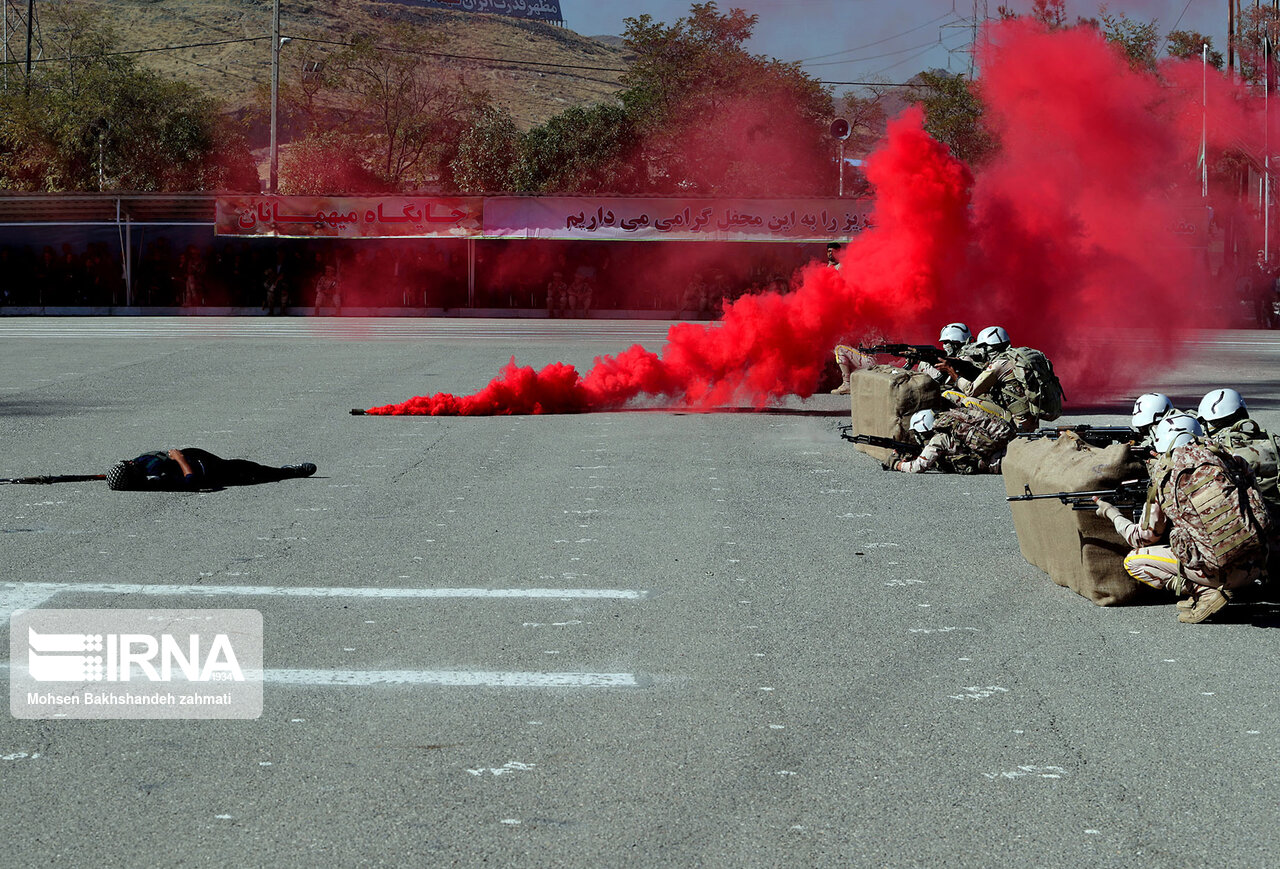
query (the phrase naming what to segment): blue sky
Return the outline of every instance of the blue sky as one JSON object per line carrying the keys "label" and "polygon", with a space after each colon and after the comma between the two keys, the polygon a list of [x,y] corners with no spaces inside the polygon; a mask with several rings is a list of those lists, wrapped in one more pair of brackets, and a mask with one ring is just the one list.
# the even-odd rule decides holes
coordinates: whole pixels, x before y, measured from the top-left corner
{"label": "blue sky", "polygon": [[[904,81],[922,69],[942,68],[957,72],[967,71],[975,0],[735,0],[721,0],[717,5],[723,12],[735,6],[760,16],[750,50],[787,61],[801,61],[806,72],[825,81],[840,82],[876,80]],[[646,13],[669,24],[688,13],[692,0],[560,0],[567,27],[585,35],[621,35],[624,18]],[[1162,34],[1174,29],[1198,30],[1213,38],[1215,48],[1225,49],[1226,4],[1218,0],[1109,0],[1108,11],[1144,20],[1157,19]],[[1068,16],[1097,16],[1099,3],[1094,0],[1067,0]],[[1003,0],[1017,11],[1029,11],[1032,0]],[[985,5],[993,17],[1001,0],[977,1],[979,12]]]}

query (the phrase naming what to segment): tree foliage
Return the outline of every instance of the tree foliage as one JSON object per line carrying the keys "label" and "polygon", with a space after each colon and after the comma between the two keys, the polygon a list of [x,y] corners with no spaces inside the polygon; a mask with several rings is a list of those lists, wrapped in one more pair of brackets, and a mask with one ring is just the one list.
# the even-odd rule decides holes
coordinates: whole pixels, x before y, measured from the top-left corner
{"label": "tree foliage", "polygon": [[31,80],[0,97],[0,188],[40,191],[85,190],[139,190],[257,189],[257,181],[243,136],[222,116],[216,103],[190,86],[138,67],[131,57],[114,54],[114,35],[90,7],[68,3],[49,6],[44,12],[44,34],[50,59],[33,70]]}
{"label": "tree foliage", "polygon": [[[341,157],[348,162],[354,157],[359,165],[346,165],[337,174],[296,166],[303,176],[289,179],[294,186],[322,176],[367,188],[374,186],[389,190],[431,190],[450,193],[454,188],[451,166],[467,131],[484,116],[490,105],[487,92],[469,87],[461,75],[449,73],[429,55],[440,48],[440,42],[421,29],[399,24],[378,41],[366,35],[354,35],[337,51],[303,40],[311,49],[282,86],[279,96],[281,127],[296,136],[300,130],[303,151],[312,151],[324,144],[341,144]],[[356,192],[350,188],[331,192]]]}
{"label": "tree foliage", "polygon": [[1233,45],[1239,57],[1239,71],[1242,79],[1255,85],[1263,82],[1266,65],[1266,48],[1269,43],[1273,55],[1273,66],[1275,49],[1280,43],[1280,12],[1269,5],[1257,5],[1242,9],[1237,25],[1237,30]]}
{"label": "tree foliage", "polygon": [[453,185],[460,190],[470,192],[506,192],[514,188],[520,145],[520,135],[515,123],[509,113],[496,106],[489,105],[479,110],[468,127],[462,133],[455,155],[449,165]]}
{"label": "tree foliage", "polygon": [[946,144],[957,157],[977,166],[994,152],[997,143],[983,123],[984,106],[975,85],[964,76],[937,72],[921,72],[911,82],[914,95],[925,109],[925,128],[935,139]]}
{"label": "tree foliage", "polygon": [[1152,71],[1156,70],[1157,50],[1159,39],[1159,29],[1156,21],[1138,21],[1123,15],[1112,15],[1104,10],[1100,15],[1101,29],[1108,42],[1118,47],[1123,53],[1133,69]]}
{"label": "tree foliage", "polygon": [[670,25],[655,22],[649,14],[626,19],[625,45],[637,58],[623,79],[622,105],[639,138],[632,155],[638,192],[681,192],[749,194],[815,192],[828,183],[832,172],[825,132],[833,113],[831,94],[794,65],[748,53],[744,46],[759,19],[736,8],[722,15],[714,2],[693,3],[689,15]]}
{"label": "tree foliage", "polygon": [[1207,58],[1208,63],[1220,72],[1223,68],[1225,62],[1223,52],[1213,49],[1212,38],[1195,31],[1177,30],[1168,34],[1166,51],[1170,57],[1182,59],[1201,59],[1204,53],[1204,47],[1208,45]]}

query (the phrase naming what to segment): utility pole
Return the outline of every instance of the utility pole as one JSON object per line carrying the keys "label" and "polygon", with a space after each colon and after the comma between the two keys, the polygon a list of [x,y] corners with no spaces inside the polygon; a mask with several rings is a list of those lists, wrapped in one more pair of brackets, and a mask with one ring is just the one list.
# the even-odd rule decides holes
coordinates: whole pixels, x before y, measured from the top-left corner
{"label": "utility pole", "polygon": [[972,31],[971,35],[970,56],[968,75],[969,81],[973,80],[976,69],[976,56],[981,30],[988,18],[988,0],[973,0],[973,16],[971,24]]}
{"label": "utility pole", "polygon": [[[26,30],[25,75],[30,78],[33,61],[43,58],[43,49],[39,29],[35,0],[29,0],[24,4],[19,0],[0,0],[0,18],[2,22],[3,33],[0,42],[4,46],[1,52],[3,64],[3,90],[7,95],[9,82],[9,67],[15,63],[11,42],[13,36],[21,30]],[[25,15],[22,9],[25,4]]]}
{"label": "utility pole", "polygon": [[280,9],[279,0],[273,0],[272,40],[271,45],[271,90],[269,162],[269,179],[268,192],[274,196],[278,191],[278,156],[277,133],[280,35]]}
{"label": "utility pole", "polygon": [[1228,77],[1234,81],[1235,65],[1236,15],[1236,7],[1239,0],[1228,0],[1227,54],[1227,67]]}
{"label": "utility pole", "polygon": [[35,0],[28,0],[27,16],[26,51],[25,71],[28,89],[32,71],[32,57],[33,27],[35,15]]}

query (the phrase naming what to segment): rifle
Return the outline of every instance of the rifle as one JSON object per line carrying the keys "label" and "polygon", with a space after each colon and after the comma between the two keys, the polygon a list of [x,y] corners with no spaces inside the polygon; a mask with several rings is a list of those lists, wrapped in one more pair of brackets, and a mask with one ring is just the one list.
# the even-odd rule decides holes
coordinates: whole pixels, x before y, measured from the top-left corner
{"label": "rifle", "polygon": [[0,484],[46,484],[106,480],[106,474],[97,474],[93,475],[47,475],[17,478],[0,478]]}
{"label": "rifle", "polygon": [[1010,502],[1055,499],[1071,506],[1074,511],[1092,511],[1097,508],[1092,498],[1097,497],[1119,507],[1135,507],[1144,503],[1150,481],[1134,479],[1122,482],[1110,489],[1079,491],[1066,491],[1042,494],[1034,494],[1024,484],[1024,495],[1007,496],[1006,500]]}
{"label": "rifle", "polygon": [[1015,433],[1015,438],[1027,440],[1036,440],[1045,438],[1056,439],[1066,432],[1073,432],[1083,441],[1091,446],[1104,447],[1116,444],[1128,444],[1136,449],[1137,433],[1127,426],[1094,426],[1086,423],[1074,426],[1042,427],[1034,431]]}
{"label": "rifle", "polygon": [[943,362],[947,363],[961,376],[970,380],[976,377],[982,370],[980,366],[970,360],[947,356],[944,351],[932,345],[917,345],[902,343],[886,343],[872,346],[859,346],[857,351],[870,355],[885,355],[896,356],[912,362],[923,362],[933,365]]}
{"label": "rifle", "polygon": [[891,450],[910,457],[918,456],[923,449],[921,445],[907,442],[897,441],[890,438],[863,434],[852,435],[846,432],[842,432],[841,437],[853,443],[866,445]]}

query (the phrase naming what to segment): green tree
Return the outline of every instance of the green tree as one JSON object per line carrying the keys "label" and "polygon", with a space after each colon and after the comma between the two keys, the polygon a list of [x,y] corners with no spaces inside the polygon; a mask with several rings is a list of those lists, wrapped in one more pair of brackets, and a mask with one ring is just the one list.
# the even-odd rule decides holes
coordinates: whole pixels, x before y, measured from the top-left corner
{"label": "green tree", "polygon": [[361,141],[335,130],[316,129],[281,150],[279,188],[282,194],[293,195],[373,194],[391,192],[385,180],[368,169],[366,160],[361,151]]}
{"label": "green tree", "polygon": [[473,193],[509,191],[513,189],[519,161],[520,136],[515,123],[510,114],[497,106],[486,106],[481,108],[460,139],[455,156],[450,163],[453,186],[459,190]]}
{"label": "green tree", "polygon": [[974,83],[963,76],[937,71],[920,73],[911,80],[913,95],[923,105],[925,112],[925,128],[935,139],[946,144],[957,157],[973,165],[979,165],[995,151],[996,142],[983,122],[984,107]]}
{"label": "green tree", "polygon": [[1156,56],[1159,37],[1159,29],[1156,21],[1145,22],[1131,19],[1123,15],[1112,15],[1104,10],[1100,13],[1101,29],[1106,39],[1122,51],[1133,69],[1152,71],[1156,70]]}
{"label": "green tree", "polygon": [[1170,57],[1184,59],[1202,59],[1203,46],[1208,46],[1207,59],[1209,64],[1219,71],[1223,69],[1225,61],[1222,52],[1214,49],[1212,43],[1212,37],[1206,36],[1198,32],[1179,30],[1170,33],[1167,38],[1167,52]]}
{"label": "green tree", "polygon": [[381,45],[366,37],[357,37],[348,47],[332,56],[329,66],[333,73],[325,84],[338,92],[331,97],[343,132],[359,141],[372,169],[395,189],[426,189],[449,181],[449,168],[463,133],[488,100],[486,92],[469,88],[460,76],[449,76],[425,55],[439,47],[439,43],[415,28],[400,26],[389,37],[394,47]]}
{"label": "green tree", "polygon": [[[1074,25],[1068,25],[1065,0],[1033,0],[1031,16],[1051,31],[1063,29],[1073,26],[1084,26],[1099,27],[1097,19],[1078,16]],[[1001,20],[1017,19],[1023,16],[1007,5],[1002,4],[997,7],[997,13]]]}
{"label": "green tree", "polygon": [[44,31],[49,59],[34,70],[29,87],[15,88],[0,100],[0,187],[29,190],[144,190],[257,189],[257,179],[243,136],[230,121],[223,118],[216,103],[191,87],[137,67],[131,57],[112,54],[115,40],[99,14],[86,5],[54,4],[45,11]]}
{"label": "green tree", "polygon": [[602,104],[590,107],[574,107],[552,118],[548,122],[525,133],[519,141],[519,161],[514,181],[515,189],[525,192],[642,192],[647,185],[638,160],[639,134],[630,112],[618,105]]}
{"label": "green tree", "polygon": [[1276,47],[1280,42],[1280,13],[1269,5],[1260,5],[1243,8],[1239,19],[1234,45],[1239,58],[1239,73],[1247,83],[1262,84],[1265,71],[1266,46],[1270,44],[1273,55],[1273,67]]}
{"label": "green tree", "polygon": [[846,143],[847,150],[856,153],[866,153],[884,136],[887,118],[886,102],[889,96],[887,88],[878,86],[871,86],[864,96],[851,91],[844,95],[836,107],[836,112],[850,123],[850,136]]}
{"label": "green tree", "polygon": [[621,102],[641,139],[633,158],[642,174],[635,176],[643,191],[714,194],[810,193],[828,188],[833,171],[825,132],[834,112],[830,93],[794,65],[748,53],[744,47],[759,18],[735,8],[722,15],[714,2],[693,3],[689,16],[668,27],[646,15],[626,19],[625,45],[637,58],[622,80]]}

